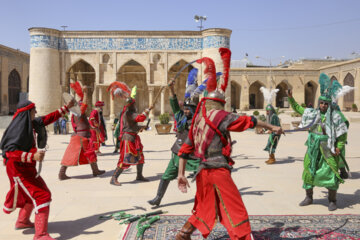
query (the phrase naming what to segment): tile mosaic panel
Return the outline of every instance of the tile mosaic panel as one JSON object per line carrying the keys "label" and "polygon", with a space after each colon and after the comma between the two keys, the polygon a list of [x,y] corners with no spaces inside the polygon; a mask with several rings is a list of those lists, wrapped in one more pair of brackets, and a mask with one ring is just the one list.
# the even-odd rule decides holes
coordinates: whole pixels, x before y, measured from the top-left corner
{"label": "tile mosaic panel", "polygon": [[201,50],[207,48],[229,47],[230,43],[230,38],[223,36],[209,36],[202,38],[60,38],[52,36],[40,35],[32,35],[30,39],[31,48],[49,48],[63,50]]}

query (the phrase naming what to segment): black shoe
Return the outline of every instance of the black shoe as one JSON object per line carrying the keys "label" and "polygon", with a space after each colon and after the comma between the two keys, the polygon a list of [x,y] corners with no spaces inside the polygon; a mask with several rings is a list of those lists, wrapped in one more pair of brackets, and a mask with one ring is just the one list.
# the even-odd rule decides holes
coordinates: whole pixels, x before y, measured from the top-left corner
{"label": "black shoe", "polygon": [[118,150],[114,150],[113,153],[118,153]]}

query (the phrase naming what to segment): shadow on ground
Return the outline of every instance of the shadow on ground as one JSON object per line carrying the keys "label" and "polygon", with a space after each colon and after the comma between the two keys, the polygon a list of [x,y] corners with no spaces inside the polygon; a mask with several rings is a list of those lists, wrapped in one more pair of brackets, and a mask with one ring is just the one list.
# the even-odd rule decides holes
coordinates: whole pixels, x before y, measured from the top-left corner
{"label": "shadow on ground", "polygon": [[238,189],[241,195],[256,195],[261,196],[265,194],[263,193],[274,192],[272,191],[265,190],[251,191],[246,191],[252,187],[244,187],[246,188],[242,188]]}
{"label": "shadow on ground", "polygon": [[[56,239],[59,240],[76,239],[77,236],[84,235],[94,235],[92,239],[97,239],[96,235],[104,231],[87,231],[87,230],[110,219],[100,220],[99,219],[100,216],[111,214],[121,211],[127,211],[139,209],[144,209],[139,207],[135,207],[133,208],[107,212],[86,217],[74,220],[61,221],[55,222],[49,222],[48,231],[50,235],[56,233],[61,235]],[[23,231],[23,234],[34,234],[34,229],[28,229]]]}
{"label": "shadow on ground", "polygon": [[[355,194],[347,194],[341,193],[341,186],[340,184],[340,189],[339,187],[340,192],[337,192],[336,203],[338,209],[352,208],[355,205],[360,204],[360,189],[357,190],[353,193]],[[328,191],[321,190],[321,191],[324,195],[325,196],[321,199],[314,199],[313,204],[315,204],[322,205],[327,207],[329,203],[328,199]],[[314,191],[316,191],[316,188],[314,188]]]}

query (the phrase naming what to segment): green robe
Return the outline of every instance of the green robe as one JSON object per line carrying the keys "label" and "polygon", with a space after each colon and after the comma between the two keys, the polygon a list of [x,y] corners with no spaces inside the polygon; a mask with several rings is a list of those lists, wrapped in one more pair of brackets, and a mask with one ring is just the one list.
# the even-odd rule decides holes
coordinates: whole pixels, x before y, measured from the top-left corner
{"label": "green robe", "polygon": [[[179,159],[180,159],[178,155],[177,155],[172,152],[172,155],[167,167],[167,168],[162,176],[163,181],[164,180],[171,180],[176,179],[178,175]],[[176,96],[170,98],[170,105],[175,116],[176,121],[179,122],[184,118],[186,118],[186,117],[183,111],[181,110]],[[185,168],[186,171],[196,171],[199,165],[200,161],[199,159],[195,160],[191,159],[187,159],[187,162]],[[182,130],[178,128],[178,132]]]}
{"label": "green robe", "polygon": [[[271,133],[269,136],[267,144],[264,150],[269,152],[269,154],[274,154],[276,150],[277,145],[280,138],[280,135],[274,134],[276,133]],[[276,113],[273,113],[271,117],[270,124],[277,126],[280,126],[280,122],[279,118]]]}
{"label": "green robe", "polygon": [[[333,190],[338,190],[339,184],[344,182],[339,175],[339,156],[335,157],[332,154],[327,144],[329,136],[324,134],[321,124],[326,124],[325,114],[321,114],[321,123],[316,123],[310,128],[308,138],[305,144],[308,147],[304,159],[304,168],[302,176],[304,189],[309,189],[315,186],[320,187],[324,187]],[[303,116],[305,109],[298,104],[293,98],[289,98],[292,109]],[[344,147],[347,135],[346,133],[336,138],[336,147],[342,150]]]}

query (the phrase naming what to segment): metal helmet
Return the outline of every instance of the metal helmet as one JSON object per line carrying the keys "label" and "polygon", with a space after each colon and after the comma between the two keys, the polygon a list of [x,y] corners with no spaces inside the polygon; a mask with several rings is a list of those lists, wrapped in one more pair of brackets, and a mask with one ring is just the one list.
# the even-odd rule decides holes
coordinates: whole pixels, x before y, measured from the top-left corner
{"label": "metal helmet", "polygon": [[225,101],[225,96],[224,92],[221,91],[217,89],[213,91],[209,93],[208,93],[207,97],[210,98],[215,98],[220,99]]}

